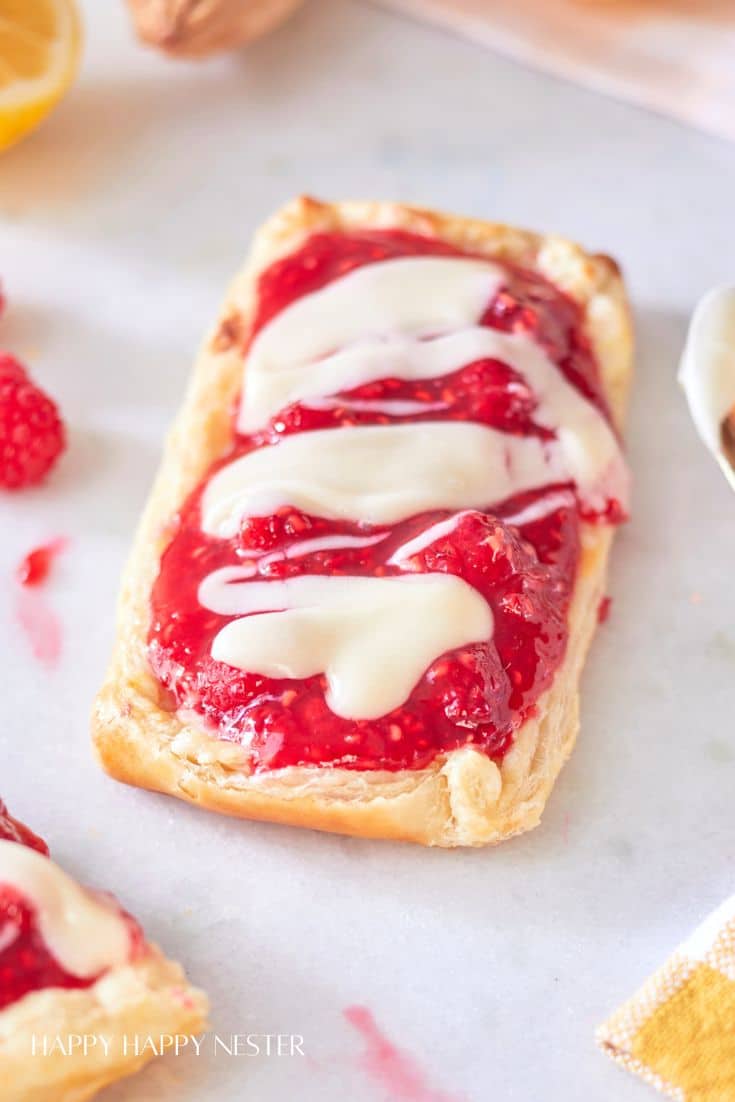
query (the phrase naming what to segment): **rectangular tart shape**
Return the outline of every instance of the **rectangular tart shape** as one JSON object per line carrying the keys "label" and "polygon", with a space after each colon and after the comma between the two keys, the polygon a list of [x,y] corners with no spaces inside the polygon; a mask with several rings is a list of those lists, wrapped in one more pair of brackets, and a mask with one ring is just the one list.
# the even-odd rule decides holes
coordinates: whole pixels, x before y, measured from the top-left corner
{"label": "rectangular tart shape", "polygon": [[513,732],[510,749],[494,756],[471,744],[455,746],[414,768],[372,768],[303,762],[270,769],[255,768],[243,742],[221,738],[176,703],[155,674],[150,661],[151,599],[163,555],[175,537],[180,509],[218,460],[227,454],[233,439],[233,414],[248,366],[248,343],[259,306],[258,279],[265,270],[302,247],[313,235],[394,231],[433,239],[460,253],[540,275],[579,307],[584,336],[596,361],[601,391],[614,426],[620,431],[632,368],[632,335],[624,290],[616,264],[607,257],[590,255],[564,239],[386,202],[325,203],[302,197],[279,212],[257,233],[249,261],[232,284],[217,321],[200,352],[186,399],[175,423],[125,571],[119,603],[117,637],[109,672],[95,702],[92,725],[95,749],[106,772],[125,782],[161,791],[227,814],[368,837],[391,838],[447,847],[493,843],[536,826],[557,775],[573,747],[578,728],[579,678],[597,621],[614,526],[582,517],[579,526],[579,554],[566,613],[567,645],[551,682]]}

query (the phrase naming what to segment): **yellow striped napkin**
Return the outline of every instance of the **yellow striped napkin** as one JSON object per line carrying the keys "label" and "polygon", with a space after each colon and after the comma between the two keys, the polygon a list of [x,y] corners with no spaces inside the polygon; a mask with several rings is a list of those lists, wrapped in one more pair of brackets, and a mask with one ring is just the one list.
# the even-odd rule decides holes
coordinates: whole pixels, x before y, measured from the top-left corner
{"label": "yellow striped napkin", "polygon": [[735,899],[734,895],[708,918],[627,1003],[623,1006],[598,1030],[597,1039],[603,1050],[614,1059],[678,1102],[735,1102]]}

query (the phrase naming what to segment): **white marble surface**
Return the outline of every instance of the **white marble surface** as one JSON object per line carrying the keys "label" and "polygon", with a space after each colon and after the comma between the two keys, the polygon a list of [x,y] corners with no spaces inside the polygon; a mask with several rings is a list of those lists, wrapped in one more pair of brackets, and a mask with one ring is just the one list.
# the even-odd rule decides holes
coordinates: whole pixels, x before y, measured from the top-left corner
{"label": "white marble surface", "polygon": [[[304,1033],[308,1059],[171,1057],[107,1096],[111,1102],[275,1100],[446,1102],[643,1102],[650,1092],[598,1054],[591,1041],[594,1027],[734,885],[732,688],[735,665],[735,596],[732,583],[735,502],[695,436],[673,378],[687,313],[704,288],[733,276],[735,148],[525,69],[364,4],[314,0],[291,25],[243,56],[198,67],[171,65],[133,46],[120,6],[87,0],[88,52],[82,79],[52,123],[0,161],[0,269],[12,307],[0,325],[0,344],[26,357],[62,404],[71,426],[71,452],[46,490],[0,501],[0,653],[5,711],[0,737],[1,789],[11,805],[49,838],[58,858],[91,882],[110,886],[211,993],[218,1031]],[[117,576],[197,343],[260,218],[299,189],[322,194],[396,197],[560,231],[618,256],[627,270],[638,314],[640,353],[629,444],[637,485],[634,520],[620,536],[611,585],[614,613],[599,635],[584,680],[583,735],[538,831],[492,852],[444,853],[227,821],[105,779],[90,758],[86,717],[110,647]],[[11,572],[29,546],[63,532],[72,542],[47,594],[64,623],[64,654],[51,672],[34,662],[13,621]],[[359,1062],[363,1043],[341,1016],[345,1005],[369,1005],[386,1033],[415,1056],[426,1073],[424,1094],[381,1086]]]}

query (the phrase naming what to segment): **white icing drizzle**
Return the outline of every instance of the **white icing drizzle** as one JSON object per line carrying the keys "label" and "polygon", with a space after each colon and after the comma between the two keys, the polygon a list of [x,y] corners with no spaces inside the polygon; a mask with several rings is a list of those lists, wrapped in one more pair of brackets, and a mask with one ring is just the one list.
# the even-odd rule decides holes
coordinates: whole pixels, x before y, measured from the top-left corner
{"label": "white icing drizzle", "polygon": [[244,516],[269,515],[288,504],[308,514],[370,524],[391,524],[428,509],[485,508],[518,493],[558,482],[575,481],[590,507],[603,507],[610,492],[625,503],[628,494],[625,467],[612,432],[594,437],[597,445],[591,453],[585,446],[585,436],[592,423],[583,424],[577,434],[572,427],[560,427],[558,440],[543,442],[536,436],[516,436],[474,423],[445,421],[378,426],[353,427],[307,432],[285,437],[278,445],[256,449],[220,469],[207,486],[202,500],[202,525],[204,532],[224,538],[234,537]]}
{"label": "white icing drizzle", "polygon": [[335,550],[351,548],[360,548],[374,545],[386,538],[388,533],[380,533],[364,537],[345,535],[335,533],[329,535],[301,541],[290,545],[282,550],[267,554],[260,559],[260,564],[265,565],[283,559],[292,559],[325,550]]}
{"label": "white icing drizzle", "polygon": [[709,292],[699,303],[691,320],[687,341],[680,368],[679,379],[684,389],[695,426],[704,443],[717,460],[731,485],[735,488],[735,473],[729,460],[723,452],[721,435],[723,422],[735,406],[735,287],[719,287]]}
{"label": "white icing drizzle", "polygon": [[572,507],[575,503],[574,495],[569,491],[562,491],[546,494],[514,513],[502,516],[503,523],[508,525],[521,526],[532,523],[544,518],[559,509]]}
{"label": "white icing drizzle", "polygon": [[503,270],[489,262],[465,258],[431,257],[406,257],[370,264],[357,269],[287,306],[257,334],[248,353],[237,429],[249,433],[262,426],[272,414],[298,398],[319,397],[350,388],[370,379],[386,377],[385,364],[403,352],[407,358],[404,366],[410,372],[411,338],[454,331],[476,322],[503,282]]}
{"label": "white icing drizzle", "polygon": [[36,911],[40,932],[51,953],[67,972],[81,978],[91,978],[112,967],[124,964],[129,960],[131,947],[129,929],[123,917],[111,904],[87,891],[48,858],[24,845],[6,840],[0,840],[0,884],[8,884],[26,898]]}
{"label": "white icing drizzle", "polygon": [[387,561],[392,565],[403,565],[408,560],[437,541],[451,534],[458,526],[464,517],[470,514],[470,510],[463,510],[446,519],[428,527],[411,540],[397,548]]}
{"label": "white icing drizzle", "polygon": [[434,574],[388,577],[303,575],[283,581],[238,583],[238,566],[215,571],[200,585],[199,600],[208,608],[223,615],[241,615],[219,631],[212,644],[212,657],[234,667],[271,677],[302,679],[319,673],[327,676],[327,704],[337,715],[356,720],[378,718],[402,704],[431,663],[444,652],[492,637],[492,611],[482,596],[465,581],[452,575]]}
{"label": "white icing drizzle", "polygon": [[286,437],[278,445],[256,449],[220,469],[207,485],[202,502],[202,527],[206,533],[229,539],[237,533],[242,517],[271,514],[289,504],[308,514],[375,525],[390,524],[429,509],[481,507],[515,490],[530,489],[553,474],[554,481],[565,481],[558,448],[544,447],[536,437],[512,437],[484,426],[463,422],[425,422],[402,425],[352,427],[306,432]]}
{"label": "white icing drizzle", "polygon": [[366,412],[397,417],[438,412],[447,408],[446,403],[442,402],[425,402],[410,400],[391,399],[379,400],[356,400],[331,397],[333,398],[312,399],[302,404],[307,408],[319,411],[324,410],[343,409],[358,412]]}
{"label": "white icing drizzle", "polygon": [[[256,576],[260,569],[276,562],[302,557],[319,551],[366,547],[371,546],[387,538],[388,533],[379,533],[371,536],[361,537],[334,533],[325,536],[301,541],[262,556],[258,550],[244,550],[239,553],[246,560],[238,566],[230,568],[233,572],[232,581],[242,581]],[[208,607],[206,596],[207,592],[207,577],[200,584],[198,600],[200,604]]]}
{"label": "white icing drizzle", "polygon": [[[535,341],[526,335],[501,333],[477,324],[505,277],[501,267],[468,258],[411,257],[367,265],[292,303],[262,329],[249,349],[237,425],[241,432],[254,432],[295,400],[317,409],[343,408],[402,416],[444,408],[444,403],[420,403],[387,398],[373,402],[335,397],[368,382],[388,378],[415,380],[440,378],[482,358],[502,361],[522,378],[508,388],[529,387],[535,399],[534,422],[555,434],[553,439],[506,433],[478,423],[442,420],[316,430],[285,436],[278,444],[254,450],[221,468],[206,486],[202,501],[202,529],[225,540],[236,535],[243,517],[269,515],[288,505],[308,514],[358,523],[387,526],[424,511],[443,509],[459,511],[396,549],[388,563],[410,569],[410,558],[453,531],[468,510],[487,508],[522,492],[574,481],[580,498],[590,509],[603,509],[611,496],[627,505],[627,473],[616,436],[602,414],[569,381]],[[403,704],[430,663],[447,651],[492,637],[492,612],[482,595],[459,577],[442,574],[408,574],[390,577],[303,575],[283,581],[254,581],[255,564],[247,562],[210,573],[199,586],[199,603],[221,615],[239,617],[222,628],[212,643],[212,657],[235,667],[270,677],[299,678],[325,674],[329,707],[337,714],[355,720],[376,718]],[[303,541],[259,560],[263,563],[337,546],[368,546],[385,535],[365,537],[328,536]],[[505,520],[518,525],[537,518],[575,497],[553,493]]]}
{"label": "white icing drizzle", "polygon": [[[434,543],[452,534],[466,516],[471,515],[471,510],[463,510],[425,529],[411,540],[397,548],[386,562],[391,565],[402,565]],[[563,490],[545,495],[515,513],[502,517],[502,524],[521,526],[544,518],[560,508],[573,506],[575,502],[574,494]]]}

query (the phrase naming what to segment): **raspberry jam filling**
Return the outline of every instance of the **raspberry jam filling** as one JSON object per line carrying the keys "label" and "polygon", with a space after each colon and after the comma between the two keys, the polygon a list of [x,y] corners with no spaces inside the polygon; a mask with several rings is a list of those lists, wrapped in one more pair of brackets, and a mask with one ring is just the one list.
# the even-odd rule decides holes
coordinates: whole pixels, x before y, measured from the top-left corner
{"label": "raspberry jam filling", "polygon": [[[198,714],[213,735],[247,746],[252,769],[265,770],[300,764],[338,765],[345,768],[394,770],[425,767],[440,753],[472,744],[498,761],[510,749],[516,729],[532,714],[540,694],[550,686],[566,652],[568,610],[580,553],[580,508],[571,486],[553,485],[475,510],[426,512],[383,527],[317,517],[287,506],[268,516],[245,517],[233,539],[206,536],[201,527],[201,496],[214,471],[237,457],[295,434],[320,429],[444,420],[480,423],[513,435],[547,437],[554,434],[534,421],[535,396],[522,377],[502,361],[487,359],[469,363],[442,377],[417,380],[386,378],[322,399],[290,404],[253,435],[233,434],[233,447],[182,507],[152,591],[149,654],[153,671],[169,693],[170,706]],[[377,719],[352,720],[335,714],[327,704],[323,674],[296,680],[246,672],[211,657],[212,640],[231,619],[202,607],[197,596],[202,579],[217,569],[247,564],[256,582],[308,575],[357,575],[383,577],[411,572],[452,574],[471,584],[488,602],[494,621],[493,639],[445,653],[431,663],[403,705]],[[565,377],[607,416],[607,408],[579,307],[539,275],[506,265],[502,285],[481,315],[480,326],[529,337],[541,346]],[[357,267],[399,257],[464,255],[443,242],[402,232],[315,234],[295,253],[272,265],[259,278],[257,311],[250,338],[284,308]],[[623,507],[613,498],[592,520],[616,522],[623,518]]]}
{"label": "raspberry jam filling", "polygon": [[0,798],[0,839],[17,842],[46,855],[50,852],[45,841],[33,832],[23,823],[15,819],[10,815],[4,802]]}
{"label": "raspberry jam filling", "polygon": [[[102,974],[84,978],[71,974],[56,960],[43,939],[35,909],[28,899],[10,884],[3,883],[0,869],[0,1011],[29,993],[47,988],[79,989],[91,987]],[[47,844],[21,823],[11,817],[0,800],[0,838],[26,846],[48,857]],[[129,930],[131,947],[131,960],[144,950],[143,932],[130,916],[121,911]]]}
{"label": "raspberry jam filling", "polygon": [[82,978],[75,976],[64,970],[49,951],[38,928],[37,917],[34,910],[24,897],[10,886],[0,884],[0,1010],[31,992],[47,988],[77,989],[90,987],[100,977]]}

